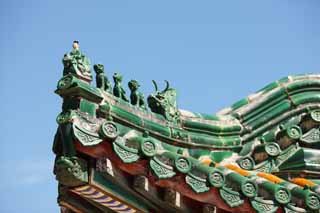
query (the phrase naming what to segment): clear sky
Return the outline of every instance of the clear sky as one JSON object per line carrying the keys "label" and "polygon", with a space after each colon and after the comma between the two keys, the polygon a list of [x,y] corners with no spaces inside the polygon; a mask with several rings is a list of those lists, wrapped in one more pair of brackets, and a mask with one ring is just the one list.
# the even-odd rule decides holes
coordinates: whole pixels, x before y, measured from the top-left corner
{"label": "clear sky", "polygon": [[99,1],[65,0],[40,1],[28,0],[1,0],[0,5],[0,68],[2,75],[0,79],[1,112],[0,199],[0,212],[9,213],[21,212],[34,213],[41,212],[52,213],[59,212],[56,202],[57,190],[57,183],[52,173],[54,157],[51,148],[53,139],[57,126],[55,119],[61,108],[61,100],[54,92],[57,82],[62,75],[63,67],[61,61],[63,54],[71,49],[72,40],[80,40],[81,50],[95,63],[104,63],[109,78],[114,72],[123,73],[125,86],[128,80],[135,79],[139,81],[146,97],[153,90],[152,79],[157,80],[162,87],[166,78],[179,93],[178,103],[180,108],[198,112],[214,113],[270,83],[290,74],[315,73],[320,70],[320,2],[316,0],[303,1],[299,0],[271,0],[267,1],[247,0],[220,1],[206,0],[163,0],[159,1],[141,0],[103,0]]}

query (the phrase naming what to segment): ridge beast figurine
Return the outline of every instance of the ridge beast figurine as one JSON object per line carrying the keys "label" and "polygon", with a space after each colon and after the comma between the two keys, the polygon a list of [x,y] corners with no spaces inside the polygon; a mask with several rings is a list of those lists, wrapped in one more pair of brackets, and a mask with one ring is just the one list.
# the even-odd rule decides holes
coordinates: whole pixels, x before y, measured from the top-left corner
{"label": "ridge beast figurine", "polygon": [[148,96],[148,105],[150,108],[152,112],[163,115],[165,118],[171,121],[177,121],[179,118],[179,113],[177,108],[176,97],[176,90],[171,88],[170,89],[169,82],[165,80],[166,84],[166,88],[162,91],[158,91],[158,87],[156,82],[152,81],[155,87],[155,93]]}
{"label": "ridge beast figurine", "polygon": [[155,92],[147,97],[148,109],[145,105],[142,93],[138,91],[139,83],[133,80],[128,83],[131,103],[126,98],[121,75],[116,73],[113,77],[115,82],[112,94],[105,90],[104,82],[103,65],[94,65],[97,76],[97,88],[90,84],[90,80],[80,70],[76,62],[72,70],[67,59],[64,63],[64,76],[58,81],[56,93],[63,98],[63,110],[57,117],[58,128],[55,136],[53,150],[56,156],[54,172],[59,183],[58,203],[64,212],[131,212],[197,212],[214,213],[237,212],[320,213],[320,74],[289,76],[274,82],[253,94],[214,114],[198,113],[179,109],[176,100],[177,93],[167,82],[164,90],[160,91],[154,80]]}
{"label": "ridge beast figurine", "polygon": [[143,93],[139,92],[138,89],[140,87],[139,83],[135,80],[132,80],[128,82],[128,86],[131,92],[130,96],[130,100],[132,105],[135,105],[144,109],[146,109],[144,98],[144,97]]}
{"label": "ridge beast figurine", "polygon": [[114,85],[113,92],[114,96],[118,97],[123,100],[127,102],[128,102],[128,100],[125,94],[126,94],[126,93],[124,89],[121,84],[122,84],[122,75],[117,73],[116,72],[113,76],[114,81]]}
{"label": "ridge beast figurine", "polygon": [[96,73],[96,80],[97,88],[101,89],[102,90],[107,92],[112,93],[112,88],[111,83],[108,79],[104,72],[104,65],[102,64],[95,64],[94,67],[94,69]]}

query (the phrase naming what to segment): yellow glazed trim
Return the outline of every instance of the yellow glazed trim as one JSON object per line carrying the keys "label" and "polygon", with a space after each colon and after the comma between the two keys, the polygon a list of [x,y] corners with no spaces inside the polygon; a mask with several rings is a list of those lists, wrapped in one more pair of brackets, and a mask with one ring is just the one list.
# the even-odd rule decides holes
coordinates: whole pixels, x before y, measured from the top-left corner
{"label": "yellow glazed trim", "polygon": [[317,185],[317,184],[311,181],[304,178],[293,178],[292,180],[291,178],[291,182],[301,186],[303,187],[306,186],[312,187]]}
{"label": "yellow glazed trim", "polygon": [[250,172],[247,171],[240,168],[235,165],[231,164],[228,164],[223,167],[225,167],[238,173],[243,176],[250,176]]}
{"label": "yellow glazed trim", "polygon": [[258,172],[257,175],[258,176],[266,179],[270,181],[271,182],[278,184],[282,182],[284,182],[284,180],[274,175],[266,173],[260,172]]}

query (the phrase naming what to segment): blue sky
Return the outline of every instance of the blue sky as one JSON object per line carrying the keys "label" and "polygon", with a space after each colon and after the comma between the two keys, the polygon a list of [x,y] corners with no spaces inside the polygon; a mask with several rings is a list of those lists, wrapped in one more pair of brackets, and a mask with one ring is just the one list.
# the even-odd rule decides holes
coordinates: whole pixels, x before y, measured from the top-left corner
{"label": "blue sky", "polygon": [[320,53],[319,2],[315,0],[303,1],[294,0],[246,1],[215,1],[209,0],[195,1],[183,0],[168,1],[112,0],[94,1],[71,0],[39,1],[30,0],[24,1],[9,0],[0,2],[0,67],[2,75],[0,79],[1,110],[2,116],[0,123],[1,130],[0,181],[0,210],[7,213],[24,212],[59,212],[56,204],[57,184],[52,173],[54,156],[51,149],[54,134],[57,126],[55,119],[61,108],[61,100],[54,92],[57,82],[61,76],[63,67],[61,61],[63,54],[71,49],[71,42],[76,39],[80,41],[82,51],[91,59],[92,63],[103,63],[109,77],[115,72],[122,72],[126,86],[127,80],[135,79],[139,81],[145,96],[154,90],[150,80],[155,79],[161,85],[165,79],[170,81],[172,87],[177,88],[179,95],[178,103],[180,108],[198,112],[213,113],[224,107],[228,106],[273,81],[290,74],[315,73],[320,70]]}

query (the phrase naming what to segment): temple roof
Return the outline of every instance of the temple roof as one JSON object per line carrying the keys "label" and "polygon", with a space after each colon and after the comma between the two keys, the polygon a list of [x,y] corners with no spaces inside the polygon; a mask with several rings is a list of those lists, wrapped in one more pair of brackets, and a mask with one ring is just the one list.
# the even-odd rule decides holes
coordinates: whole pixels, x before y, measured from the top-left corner
{"label": "temple roof", "polygon": [[149,95],[146,102],[143,94],[139,91],[139,83],[135,80],[129,81],[130,98],[127,98],[122,85],[122,76],[118,73],[113,75],[114,87],[104,73],[104,68],[102,64],[93,65],[96,72],[96,87],[91,84],[92,76],[88,59],[78,50],[64,56],[64,75],[58,82],[56,93],[63,98],[62,112],[57,117],[58,128],[54,141],[53,151],[56,155],[54,172],[59,183],[59,193],[58,204],[69,211],[78,212],[203,212],[285,212],[320,212],[320,153],[319,149],[320,141],[320,75],[315,74],[309,75],[290,76],[272,83],[260,90],[213,115],[186,111],[177,108],[175,90],[167,84],[164,90],[160,91],[154,81],[156,92]]}

